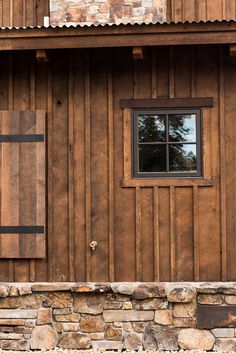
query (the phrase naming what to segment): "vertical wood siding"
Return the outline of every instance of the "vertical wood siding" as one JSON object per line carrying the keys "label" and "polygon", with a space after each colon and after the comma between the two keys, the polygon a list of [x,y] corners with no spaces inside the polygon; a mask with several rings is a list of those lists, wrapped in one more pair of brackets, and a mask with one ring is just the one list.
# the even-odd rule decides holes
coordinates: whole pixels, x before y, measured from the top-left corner
{"label": "vertical wood siding", "polygon": [[212,20],[210,21],[219,20],[236,20],[236,0],[169,0],[168,9],[169,14],[168,15],[169,19],[175,22],[180,22],[190,21],[188,22],[197,21],[203,21]]}
{"label": "vertical wood siding", "polygon": [[49,16],[49,0],[0,0],[0,26],[28,26],[43,25],[43,16]]}
{"label": "vertical wood siding", "polygon": [[[207,48],[199,47],[147,48],[144,60],[133,61],[130,48],[112,49],[61,51],[49,51],[49,63],[36,63],[34,53],[2,53],[0,59],[0,110],[36,108],[47,111],[47,141],[47,258],[40,260],[0,260],[0,281],[147,281],[236,280],[235,254],[236,246],[235,238],[236,224],[235,210],[236,204],[235,172],[236,168],[235,145],[235,106],[236,79],[234,59],[229,57],[223,48],[212,46]],[[193,97],[213,96],[214,107],[205,111],[208,128],[204,135],[205,144],[210,144],[212,172],[215,182],[213,187],[190,186],[184,187],[151,187],[124,188],[120,186],[123,175],[123,117],[119,99],[131,98]],[[99,244],[94,252],[89,249],[90,240],[96,240]]]}

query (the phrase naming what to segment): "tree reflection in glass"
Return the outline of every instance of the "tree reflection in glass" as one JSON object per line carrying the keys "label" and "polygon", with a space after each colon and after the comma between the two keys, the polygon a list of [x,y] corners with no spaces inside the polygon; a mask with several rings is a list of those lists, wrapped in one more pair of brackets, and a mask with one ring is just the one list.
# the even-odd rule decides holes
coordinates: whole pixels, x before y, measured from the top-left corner
{"label": "tree reflection in glass", "polygon": [[180,172],[195,173],[197,170],[197,146],[196,137],[197,133],[196,122],[196,114],[192,113],[179,114],[175,113],[170,113],[168,114],[139,114],[137,117],[138,169],[140,173],[176,173]]}
{"label": "tree reflection in glass", "polygon": [[165,117],[165,115],[143,115],[138,117],[138,126],[139,138],[139,142],[158,142],[165,141],[166,139]]}

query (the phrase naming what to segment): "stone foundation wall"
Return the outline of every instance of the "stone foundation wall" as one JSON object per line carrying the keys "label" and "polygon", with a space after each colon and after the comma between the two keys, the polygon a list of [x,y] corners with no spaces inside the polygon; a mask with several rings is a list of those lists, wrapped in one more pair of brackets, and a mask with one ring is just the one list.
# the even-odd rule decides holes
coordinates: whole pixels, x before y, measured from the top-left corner
{"label": "stone foundation wall", "polygon": [[141,348],[148,349],[171,350],[185,349],[224,350],[236,351],[236,283],[99,283],[59,283],[11,284],[1,283],[0,288],[0,348],[8,350],[51,349],[58,347],[73,349],[103,348],[108,349],[130,349],[137,350]]}

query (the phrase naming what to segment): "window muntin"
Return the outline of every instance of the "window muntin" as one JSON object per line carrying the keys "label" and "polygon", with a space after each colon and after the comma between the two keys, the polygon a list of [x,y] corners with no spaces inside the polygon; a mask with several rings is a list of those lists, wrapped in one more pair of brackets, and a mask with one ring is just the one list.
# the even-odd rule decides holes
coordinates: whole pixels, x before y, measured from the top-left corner
{"label": "window muntin", "polygon": [[165,110],[135,110],[133,112],[132,122],[133,148],[133,178],[140,178],[171,177],[202,177],[202,154],[201,119],[200,109],[191,110],[189,109]]}

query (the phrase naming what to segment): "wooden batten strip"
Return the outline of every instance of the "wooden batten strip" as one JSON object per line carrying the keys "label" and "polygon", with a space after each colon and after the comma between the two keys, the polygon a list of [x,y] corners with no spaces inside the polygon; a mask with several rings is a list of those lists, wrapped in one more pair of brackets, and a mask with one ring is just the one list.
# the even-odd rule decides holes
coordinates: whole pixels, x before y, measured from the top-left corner
{"label": "wooden batten strip", "polygon": [[193,212],[194,232],[194,280],[199,282],[200,278],[200,239],[199,230],[200,232],[199,223],[199,190],[198,186],[194,186],[193,189]]}
{"label": "wooden batten strip", "polygon": [[[31,110],[35,110],[36,109],[36,105],[35,98],[36,93],[35,74],[35,63],[32,59],[31,61],[30,66],[30,108]],[[32,282],[36,280],[36,267],[35,260],[33,259],[30,260],[29,273],[30,281],[32,281]],[[38,125],[37,122],[37,115],[36,117],[36,129],[35,133],[38,133],[37,130]],[[39,205],[37,203],[37,210],[35,211],[38,211],[38,207]],[[36,143],[36,150],[38,148]],[[41,133],[43,132],[41,131],[38,132]],[[36,156],[38,156],[37,153]]]}
{"label": "wooden batten strip", "polygon": [[86,227],[86,252],[85,250],[86,256],[86,281],[90,281],[91,277],[91,252],[90,248],[91,234],[91,172],[90,168],[91,160],[91,134],[90,130],[91,126],[90,119],[90,62],[89,51],[87,54],[87,64],[85,76],[85,170],[86,178],[85,187],[86,199],[85,203],[86,203],[85,209]]}
{"label": "wooden batten strip", "polygon": [[[191,98],[195,98],[197,94],[196,89],[196,52],[195,47],[192,47],[191,50]],[[210,107],[211,106],[213,106],[213,99],[211,98],[209,98],[209,103],[211,103]],[[204,107],[206,105],[201,105],[201,107]]]}
{"label": "wooden batten strip", "polygon": [[157,49],[154,47],[152,47],[152,99],[156,99],[157,97]]}
{"label": "wooden batten strip", "polygon": [[136,281],[142,281],[142,219],[141,200],[141,190],[139,186],[138,188],[137,186],[135,195],[136,195],[135,201],[136,211]]}
{"label": "wooden batten strip", "polygon": [[69,255],[70,253],[69,260],[69,275],[70,281],[75,281],[75,270],[74,265],[75,261],[74,236],[74,159],[74,115],[74,69],[73,71],[74,63],[72,51],[69,56],[69,69],[68,92],[68,113],[69,117],[68,126],[68,140],[69,144],[68,149],[68,172],[69,188],[68,192],[69,200],[68,206],[69,218]]}
{"label": "wooden batten strip", "polygon": [[112,283],[114,280],[114,161],[114,126],[113,117],[114,119],[113,110],[113,81],[112,72],[111,53],[110,58],[108,72],[108,142],[109,148],[108,146],[109,174],[109,188],[108,192],[109,196],[109,279]]}
{"label": "wooden batten strip", "polygon": [[52,108],[53,104],[52,99],[52,86],[53,88],[52,81],[52,66],[49,62],[48,69],[48,73],[47,96],[47,135],[48,141],[47,146],[48,164],[47,185],[48,183],[47,190],[48,197],[47,212],[47,222],[48,238],[47,236],[48,242],[48,280],[51,281],[53,280],[53,236],[52,238],[53,230],[53,167],[52,169],[53,151],[52,141],[53,129]]}
{"label": "wooden batten strip", "polygon": [[221,239],[222,261],[222,281],[227,281],[227,241],[226,206],[226,177],[225,172],[226,168],[225,163],[226,159],[225,142],[225,100],[225,88],[224,65],[224,57],[223,48],[220,48],[220,52],[219,75],[219,110],[220,132],[220,171],[221,179],[220,177],[221,207]]}
{"label": "wooden batten strip", "polygon": [[[14,93],[13,74],[13,59],[12,54],[11,52],[9,59],[9,73],[8,92],[8,110],[13,110],[14,104]],[[9,262],[9,281],[12,282],[14,281],[14,261],[10,259]],[[10,2],[10,22],[12,19],[13,14],[12,11],[12,0]]]}
{"label": "wooden batten strip", "polygon": [[153,218],[154,224],[154,281],[159,282],[160,280],[160,248],[159,229],[159,191],[158,187],[154,187],[153,190],[153,214],[154,220]]}
{"label": "wooden batten strip", "polygon": [[170,260],[171,264],[171,281],[175,281],[176,279],[176,228],[175,224],[176,216],[176,212],[175,193],[175,188],[176,187],[172,186],[170,188],[170,252],[171,256]]}
{"label": "wooden batten strip", "polygon": [[174,53],[174,47],[172,46],[170,46],[169,51],[169,98],[174,98],[175,94],[175,70]]}

